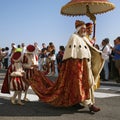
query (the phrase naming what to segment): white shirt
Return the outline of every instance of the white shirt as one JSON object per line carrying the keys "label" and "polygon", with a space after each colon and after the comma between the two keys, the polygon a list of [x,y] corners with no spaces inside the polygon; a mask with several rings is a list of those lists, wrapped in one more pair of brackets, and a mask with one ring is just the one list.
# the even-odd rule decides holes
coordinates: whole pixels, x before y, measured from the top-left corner
{"label": "white shirt", "polygon": [[104,47],[102,51],[102,58],[105,60],[109,60],[109,56],[111,52],[110,48],[107,44],[105,47],[103,46]]}

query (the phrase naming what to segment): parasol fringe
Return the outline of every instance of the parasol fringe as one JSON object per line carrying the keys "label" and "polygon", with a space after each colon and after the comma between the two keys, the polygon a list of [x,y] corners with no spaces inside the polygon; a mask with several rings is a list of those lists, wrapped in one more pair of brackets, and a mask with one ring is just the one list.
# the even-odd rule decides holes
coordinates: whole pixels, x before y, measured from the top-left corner
{"label": "parasol fringe", "polygon": [[66,13],[66,10],[64,9],[69,9],[70,6],[72,6],[76,5],[81,4],[81,6],[85,5],[84,6],[88,5],[92,5],[90,6],[98,4],[97,5],[99,6],[101,4],[104,6],[105,5],[109,6],[107,7],[109,8],[104,11],[100,11],[99,13],[99,11],[91,13],[94,14],[100,14],[105,13],[114,9],[115,7],[115,5],[111,3],[105,2],[84,2],[86,1],[82,2],[70,3],[66,4],[68,5],[63,6],[61,10],[61,14],[69,16],[75,16],[79,15],[77,16],[84,15],[85,15],[85,13],[75,14],[71,13],[70,15],[70,13]]}

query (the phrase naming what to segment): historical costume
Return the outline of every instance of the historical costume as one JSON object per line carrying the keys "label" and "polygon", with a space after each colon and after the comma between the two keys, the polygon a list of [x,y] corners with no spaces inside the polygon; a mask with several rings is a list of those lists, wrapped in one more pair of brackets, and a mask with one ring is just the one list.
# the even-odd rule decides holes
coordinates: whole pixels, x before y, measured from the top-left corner
{"label": "historical costume", "polygon": [[86,23],[86,36],[92,45],[96,44],[95,43],[95,38],[91,38],[90,36],[92,35],[93,31],[93,24],[89,22],[90,23]]}
{"label": "historical costume", "polygon": [[11,58],[11,62],[12,60],[11,64],[8,69],[5,77],[1,91],[3,93],[10,93],[10,90],[14,91],[14,93],[11,99],[11,102],[14,104],[16,104],[16,98],[18,94],[18,101],[17,103],[21,105],[25,104],[21,102],[21,97],[22,91],[25,91],[26,90],[26,86],[24,80],[25,73],[22,66],[22,56],[21,52],[14,52]]}
{"label": "historical costume", "polygon": [[101,52],[94,48],[86,37],[84,37],[85,31],[86,26],[85,26],[84,22],[80,22],[80,25],[78,29],[77,27],[77,32],[73,34],[70,38],[66,47],[65,50],[62,63],[58,77],[55,82],[55,83],[51,81],[40,72],[36,71],[34,75],[29,82],[30,82],[32,88],[39,97],[41,101],[42,101],[57,107],[66,107],[74,105],[79,103],[83,103],[89,106],[90,111],[98,112],[100,109],[94,106],[93,107],[94,101],[94,90],[93,88],[95,84],[96,84],[98,79],[97,78],[100,72],[103,65],[103,60],[101,56]]}
{"label": "historical costume", "polygon": [[[93,23],[89,22],[87,23],[86,24],[86,36],[91,44],[94,46],[95,46],[95,43],[96,39],[95,38],[91,38],[91,36],[93,32]],[[95,90],[99,88],[100,86],[100,75],[99,75],[97,84],[94,86],[94,88]]]}
{"label": "historical costume", "polygon": [[30,84],[26,81],[29,79],[34,75],[34,69],[32,68],[36,67],[37,69],[38,65],[38,57],[35,52],[35,47],[32,45],[28,45],[26,48],[26,50],[23,57],[23,66],[26,73],[26,76],[25,76],[27,88],[25,92],[24,100],[27,101],[29,100],[26,98],[29,85]]}

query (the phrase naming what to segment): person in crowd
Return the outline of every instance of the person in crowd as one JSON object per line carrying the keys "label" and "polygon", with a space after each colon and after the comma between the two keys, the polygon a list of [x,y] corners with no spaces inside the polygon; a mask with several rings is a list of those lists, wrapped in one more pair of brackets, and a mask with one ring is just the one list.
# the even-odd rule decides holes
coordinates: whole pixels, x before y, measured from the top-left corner
{"label": "person in crowd", "polygon": [[49,43],[50,49],[50,51],[49,56],[51,60],[50,63],[51,61],[51,71],[50,76],[54,76],[55,74],[55,62],[56,58],[55,51],[55,47],[53,43],[51,42]]}
{"label": "person in crowd", "polygon": [[64,46],[59,46],[59,50],[56,56],[57,65],[58,73],[60,72],[61,64],[62,66],[62,61],[65,49]]}
{"label": "person in crowd", "polygon": [[112,49],[115,45],[116,44],[115,41],[116,40],[113,41],[114,45],[113,46],[109,44],[108,44],[110,48],[111,52],[109,56],[109,79],[112,80],[110,79],[115,80],[118,75],[117,76],[118,73],[115,66],[114,57],[114,53]]}
{"label": "person in crowd", "polygon": [[55,47],[53,43],[51,41],[48,46],[48,50],[47,63],[47,67],[49,72],[48,72],[47,76],[54,76],[55,74],[55,62],[56,58],[55,51]]}
{"label": "person in crowd", "polygon": [[14,52],[16,51],[16,47],[15,43],[11,43],[11,50],[9,56],[11,57]]}
{"label": "person in crowd", "polygon": [[101,77],[103,80],[104,81],[108,81],[109,79],[109,57],[111,53],[111,50],[109,46],[108,47],[109,39],[110,38],[104,38],[106,39],[102,40],[102,47],[101,52],[102,50],[102,56],[105,61],[102,73],[101,72]]}
{"label": "person in crowd", "polygon": [[0,69],[4,68],[3,67],[4,61],[5,51],[4,53],[5,49],[4,48],[0,48]]}
{"label": "person in crowd", "polygon": [[39,54],[40,56],[41,51],[39,47],[37,42],[34,42],[35,52],[36,58],[38,59]]}
{"label": "person in crowd", "polygon": [[4,68],[7,69],[9,64],[9,47],[5,47],[5,51],[4,62]]}
{"label": "person in crowd", "polygon": [[99,51],[100,49],[100,48],[98,44],[95,44],[94,47],[98,49]]}
{"label": "person in crowd", "polygon": [[23,55],[25,53],[26,49],[25,43],[21,43],[22,53]]}
{"label": "person in crowd", "polygon": [[[24,105],[25,104],[21,101],[21,97],[22,91],[25,91],[26,90],[26,86],[24,81],[25,77],[25,71],[23,70],[22,63],[22,56],[21,52],[14,52],[11,57],[11,63],[6,73],[6,74],[2,87],[1,92],[4,93],[10,93],[10,89],[12,91],[14,91],[14,93],[12,97],[11,98],[11,103],[14,104]],[[16,98],[18,95],[18,99],[16,103]]]}
{"label": "person in crowd", "polygon": [[98,76],[103,66],[104,62],[104,61],[101,55],[101,51],[97,50],[89,41],[86,37],[86,27],[85,22],[81,21],[79,21],[79,25],[76,29],[76,33],[72,34],[65,48],[65,51],[63,57],[62,64],[58,77],[54,83],[50,80],[39,71],[36,71],[34,75],[31,79],[30,82],[31,86],[36,94],[38,95],[41,101],[45,102],[57,107],[66,107],[74,105],[78,103],[81,103],[88,106],[91,113],[92,112],[96,112],[100,111],[100,108],[95,106],[94,91],[94,86],[97,82],[98,78]]}
{"label": "person in crowd", "polygon": [[4,58],[6,55],[5,48],[1,48],[1,68],[3,68],[4,70],[5,66]]}
{"label": "person in crowd", "polygon": [[18,44],[16,49],[15,52],[22,52],[22,49],[20,44]]}
{"label": "person in crowd", "polygon": [[24,53],[23,60],[23,67],[26,73],[26,78],[25,76],[26,81],[26,84],[27,88],[25,92],[24,99],[25,101],[29,101],[28,97],[27,99],[27,94],[29,86],[29,85],[27,81],[34,75],[34,68],[33,70],[34,67],[38,68],[38,61],[37,56],[35,51],[35,49],[36,51],[35,46],[30,44],[30,46],[29,44],[26,48],[26,52]]}
{"label": "person in crowd", "polygon": [[46,64],[47,52],[47,48],[45,43],[42,43],[42,47],[40,55],[39,54],[40,60],[39,58],[40,62],[39,60],[40,64],[39,65],[39,70],[43,71],[46,70],[45,66],[46,68]]}
{"label": "person in crowd", "polygon": [[115,45],[112,49],[112,46],[111,48],[114,54],[113,57],[115,64],[115,66],[117,70],[116,72],[118,73],[116,81],[118,83],[120,83],[120,36],[119,36],[113,41],[115,41]]}
{"label": "person in crowd", "polygon": [[47,47],[47,49],[46,56],[47,54],[46,63],[46,72],[45,73],[47,76],[51,74],[51,54],[50,56],[51,48],[49,44]]}

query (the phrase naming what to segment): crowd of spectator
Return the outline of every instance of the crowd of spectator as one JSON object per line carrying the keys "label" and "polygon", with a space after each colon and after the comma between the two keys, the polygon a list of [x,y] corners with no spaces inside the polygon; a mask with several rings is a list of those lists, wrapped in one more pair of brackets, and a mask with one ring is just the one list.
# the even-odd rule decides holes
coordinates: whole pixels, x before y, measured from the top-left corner
{"label": "crowd of spectator", "polygon": [[[38,69],[45,72],[46,75],[51,76],[51,75],[55,75],[56,71],[55,65],[60,66],[61,61],[62,63],[62,59],[64,52],[64,46],[60,46],[60,51],[57,52],[55,46],[53,42],[49,42],[49,44],[47,45],[44,43],[42,43],[41,47],[39,47],[37,42],[33,43],[33,44],[35,47],[35,53],[38,57]],[[22,54],[24,54],[26,50],[26,46],[28,46],[24,44],[26,43],[22,43],[18,45],[14,44],[16,43],[11,43],[11,48],[7,47],[3,48],[0,48],[0,69],[7,69],[10,64],[10,59],[13,53],[16,52],[22,52]],[[57,73],[59,71],[58,69]],[[57,68],[59,69],[58,66]]]}
{"label": "crowd of spectator", "polygon": [[100,76],[103,81],[107,81],[112,80],[110,79],[117,81],[115,82],[120,83],[120,37],[118,36],[114,41],[114,45],[112,45],[114,46],[110,45],[109,40],[110,42],[109,38],[106,38],[102,40],[101,45],[95,44],[95,47],[100,50],[102,51],[102,56],[105,61],[103,69],[101,72]]}
{"label": "crowd of spectator", "polygon": [[[120,79],[120,37],[117,37],[114,41],[114,46],[111,46],[109,42],[109,38],[106,38],[101,41],[101,45],[95,44],[94,45],[95,48],[101,51],[102,51],[102,56],[105,61],[105,63],[102,71],[100,75],[100,76],[103,81],[109,81],[110,79],[114,79],[117,81],[115,82],[120,82],[119,77]],[[62,59],[64,54],[65,47],[63,46],[59,46],[59,50],[57,53],[56,48],[53,42],[49,42],[49,44],[47,45],[44,43],[42,43],[41,47],[39,47],[37,42],[36,42],[32,45],[34,45],[36,50],[35,49],[35,54],[37,54],[38,58],[38,69],[45,72],[47,74],[45,75],[51,76],[55,75],[56,71],[55,65],[57,65],[57,71],[59,74],[61,63],[62,63]],[[11,43],[11,50],[9,47],[1,48],[0,49],[0,69],[7,69],[10,63],[10,58],[13,52],[18,51],[25,53],[26,47],[27,46],[23,43],[20,44],[16,46],[16,44],[15,43]]]}

